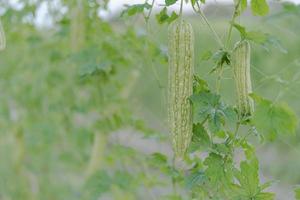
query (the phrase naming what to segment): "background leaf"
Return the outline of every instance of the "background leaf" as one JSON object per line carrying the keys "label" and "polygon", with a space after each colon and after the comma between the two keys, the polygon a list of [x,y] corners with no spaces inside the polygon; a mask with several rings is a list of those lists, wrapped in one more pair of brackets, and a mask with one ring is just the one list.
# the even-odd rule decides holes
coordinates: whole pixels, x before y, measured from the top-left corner
{"label": "background leaf", "polygon": [[251,0],[251,9],[253,14],[256,15],[263,16],[269,13],[269,7],[266,1],[267,0]]}
{"label": "background leaf", "polygon": [[258,131],[266,135],[268,139],[273,140],[279,135],[287,135],[294,134],[296,130],[298,122],[296,114],[293,111],[287,104],[283,103],[274,103],[268,100],[260,98],[261,99],[255,98],[257,104],[253,118],[253,122]]}

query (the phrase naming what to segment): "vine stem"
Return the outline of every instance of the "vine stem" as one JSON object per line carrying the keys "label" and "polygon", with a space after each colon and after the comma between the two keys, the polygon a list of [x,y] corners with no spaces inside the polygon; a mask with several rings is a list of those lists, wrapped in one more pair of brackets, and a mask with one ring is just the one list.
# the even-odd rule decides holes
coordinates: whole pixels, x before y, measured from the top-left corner
{"label": "vine stem", "polygon": [[234,12],[230,21],[230,25],[227,37],[225,48],[227,49],[229,45],[231,38],[233,27],[234,24],[236,19],[238,16],[239,15],[238,10],[240,6],[241,0],[239,0],[235,6],[234,11]]}
{"label": "vine stem", "polygon": [[218,76],[216,82],[216,92],[219,93],[221,88],[221,82],[223,73],[224,69],[223,71],[223,65],[219,71]]}
{"label": "vine stem", "polygon": [[183,6],[184,0],[181,0],[180,11],[180,16],[182,16],[183,10]]}
{"label": "vine stem", "polygon": [[238,133],[240,126],[240,122],[237,122],[234,134],[234,140],[238,139],[237,138]]}
{"label": "vine stem", "polygon": [[[240,6],[241,0],[238,0],[238,1],[234,8],[234,12],[231,19],[230,24],[230,25],[226,41],[225,46],[224,44],[224,48],[227,52],[228,51],[231,39],[232,33],[233,28],[235,21],[239,14],[238,10]],[[219,93],[221,85],[221,81],[223,73],[223,67],[221,67],[220,72],[219,70],[218,77],[216,83],[216,89],[217,93]]]}
{"label": "vine stem", "polygon": [[218,43],[223,49],[224,45],[218,34],[217,34],[215,30],[212,26],[207,18],[203,12],[202,13],[201,7],[198,1],[196,1],[196,3],[198,10],[192,5],[193,10],[200,15],[203,20],[206,24],[214,36],[217,43]]}
{"label": "vine stem", "polygon": [[[197,1],[196,0],[197,9],[192,5],[193,10],[200,15],[203,20],[206,24],[214,36],[214,37],[216,41],[220,46],[222,49],[226,49],[226,47],[223,43],[219,36],[215,30],[212,26],[207,18],[201,9],[200,3]],[[216,90],[218,94],[220,89],[221,83],[221,78],[223,73],[223,69],[222,68],[218,74],[218,76],[216,82]]]}
{"label": "vine stem", "polygon": [[[144,15],[144,17],[146,22],[147,34],[149,38],[150,35],[150,22],[149,22],[151,14],[152,14],[153,9],[155,2],[155,0],[152,0],[151,5],[151,7],[147,15],[148,16]],[[151,62],[151,68],[154,74],[154,76],[159,88],[161,89],[165,88],[164,87],[159,78],[158,73],[156,69],[153,65],[153,61],[149,58],[149,60],[147,56],[147,59],[150,64]],[[149,45],[149,43],[147,39],[146,42],[147,48]],[[146,0],[145,3],[148,3],[148,0]]]}
{"label": "vine stem", "polygon": [[[152,0],[151,5],[151,7],[146,17],[145,18],[147,25],[148,23],[148,22],[152,13],[155,1],[156,0]],[[148,0],[146,0],[145,4],[146,3],[148,3]]]}
{"label": "vine stem", "polygon": [[207,116],[200,124],[202,127],[204,125],[209,118],[209,116]]}

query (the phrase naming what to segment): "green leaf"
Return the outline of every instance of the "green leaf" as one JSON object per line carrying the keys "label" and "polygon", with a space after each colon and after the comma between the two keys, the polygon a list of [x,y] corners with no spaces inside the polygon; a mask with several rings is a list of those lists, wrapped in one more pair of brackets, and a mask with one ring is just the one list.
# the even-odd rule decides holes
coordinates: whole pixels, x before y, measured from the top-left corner
{"label": "green leaf", "polygon": [[124,10],[121,14],[121,16],[124,16],[126,13],[128,16],[132,16],[137,14],[140,13],[144,12],[145,9],[150,9],[152,6],[150,4],[146,3],[142,4],[137,4],[129,6],[127,4],[126,7],[127,7],[126,10]]}
{"label": "green leaf", "polygon": [[178,195],[174,194],[170,194],[172,195],[164,195],[162,198],[162,200],[182,200],[182,197]]}
{"label": "green leaf", "polygon": [[262,45],[266,43],[268,38],[268,34],[264,33],[260,31],[249,31],[251,32],[247,32],[246,37],[247,39],[259,44],[263,44]]}
{"label": "green leaf", "polygon": [[200,124],[194,124],[193,129],[193,134],[191,143],[189,147],[189,151],[192,152],[196,151],[197,150],[206,150],[210,147],[212,142],[209,135],[208,134],[204,127]]}
{"label": "green leaf", "polygon": [[295,194],[295,196],[296,200],[300,200],[300,187],[299,187],[294,190]]}
{"label": "green leaf", "polygon": [[262,45],[263,45],[267,42],[268,36],[268,34],[258,31],[250,31],[248,32],[244,26],[235,23],[233,26],[235,28],[239,31],[241,38],[242,39],[246,39]]}
{"label": "green leaf", "polygon": [[199,93],[203,91],[209,92],[207,91],[209,91],[207,82],[204,80],[195,75],[194,74],[193,85],[193,93]]}
{"label": "green leaf", "polygon": [[136,187],[134,176],[131,174],[125,171],[118,171],[114,174],[113,181],[113,185],[117,185],[117,186],[125,191],[129,191],[133,189],[134,189],[135,185]]}
{"label": "green leaf", "polygon": [[269,34],[266,42],[264,46],[269,45],[270,45],[274,47],[283,53],[286,53],[284,54],[288,53],[287,49],[283,47],[279,39],[278,39],[274,36],[270,35]]}
{"label": "green leaf", "polygon": [[195,5],[197,1],[203,3],[201,4],[205,4],[206,0],[191,0],[191,3],[193,7]]}
{"label": "green leaf", "polygon": [[237,122],[238,118],[238,116],[236,112],[233,107],[227,106],[225,106],[227,107],[223,109],[224,116],[226,117],[227,121],[227,123],[235,124]]}
{"label": "green leaf", "polygon": [[232,163],[229,159],[225,161],[222,156],[219,155],[214,153],[210,153],[208,157],[205,159],[204,163],[207,167],[206,171],[205,169],[205,174],[207,177],[211,186],[213,187],[217,187],[221,185],[226,186],[232,184],[230,183],[232,180]]}
{"label": "green leaf", "polygon": [[218,144],[214,144],[213,147],[214,151],[219,154],[222,155],[229,155],[231,152],[231,147],[228,145],[224,143],[216,143]]}
{"label": "green leaf", "polygon": [[151,162],[152,163],[156,166],[167,166],[168,162],[167,164],[167,156],[164,155],[160,153],[156,152],[156,153],[151,154],[150,158]]}
{"label": "green leaf", "polygon": [[234,0],[235,5],[237,6],[238,3],[240,3],[239,5],[238,12],[237,10],[239,16],[247,7],[247,0]]}
{"label": "green leaf", "polygon": [[263,192],[266,188],[270,187],[273,182],[267,182],[261,185],[259,178],[259,162],[256,156],[255,149],[252,145],[245,140],[240,140],[239,146],[243,148],[245,154],[246,160],[240,162],[240,170],[234,168],[234,176],[238,182],[235,184],[233,184],[231,189],[232,191],[231,199],[235,200],[246,199],[264,199],[269,200],[274,199],[274,194],[270,193]]}
{"label": "green leaf", "polygon": [[255,196],[255,200],[274,200],[275,198],[275,194],[273,193],[266,192],[262,192],[260,193]]}
{"label": "green leaf", "polygon": [[169,17],[167,21],[168,24],[169,22],[169,24],[178,18],[178,14],[177,13],[173,11]]}
{"label": "green leaf", "polygon": [[246,39],[250,41],[254,42],[262,46],[267,49],[267,46],[272,46],[274,47],[283,53],[287,53],[287,51],[281,44],[279,40],[275,37],[267,33],[264,33],[260,31],[250,31],[248,32],[245,27],[235,23],[233,26],[235,28],[239,31],[241,38],[242,39]]}
{"label": "green leaf", "polygon": [[190,189],[197,187],[198,187],[204,184],[208,181],[207,177],[206,177],[204,172],[201,170],[191,173],[189,176],[188,175],[185,181],[186,185],[187,188]]}
{"label": "green leaf", "polygon": [[174,4],[178,1],[176,0],[165,0],[166,7],[167,6],[169,6]]}
{"label": "green leaf", "polygon": [[206,61],[210,59],[213,55],[211,51],[206,51],[202,53],[200,57],[202,61]]}
{"label": "green leaf", "polygon": [[266,1],[267,0],[251,0],[251,8],[253,15],[256,15],[263,16],[269,13],[269,7]]}
{"label": "green leaf", "polygon": [[241,38],[244,39],[245,39],[247,35],[246,28],[245,27],[235,23],[234,25],[233,23],[233,27],[237,29],[240,33]]}
{"label": "green leaf", "polygon": [[193,108],[194,112],[193,111],[194,116],[193,119],[194,123],[202,123],[215,109],[220,103],[220,97],[219,95],[215,95],[209,92],[201,92],[198,94],[193,94],[190,98],[193,104]]}
{"label": "green leaf", "polygon": [[156,18],[159,24],[162,24],[167,21],[169,17],[167,13],[167,8],[166,7],[160,11],[156,16]]}
{"label": "green leaf", "polygon": [[297,122],[298,120],[296,115],[293,111],[287,104],[283,103],[274,103],[268,100],[261,98],[262,97],[257,98],[257,96],[253,96],[257,104],[254,114],[253,118],[253,122],[258,131],[262,132],[268,139],[273,140],[279,135],[285,135],[294,134],[296,130],[297,126]]}
{"label": "green leaf", "polygon": [[210,153],[208,157],[205,159],[204,163],[207,167],[206,171],[205,169],[205,174],[209,179],[211,184],[214,186],[218,185],[220,183],[220,179],[223,178],[224,174],[223,165],[223,159],[221,156],[214,153]]}
{"label": "green leaf", "polygon": [[257,159],[255,153],[255,148],[245,140],[244,139],[241,143],[241,147],[242,147],[245,154],[246,159],[249,161],[255,160]]}
{"label": "green leaf", "polygon": [[242,13],[247,7],[247,0],[241,0],[240,7],[240,13]]}
{"label": "green leaf", "polygon": [[164,22],[170,23],[176,19],[178,18],[178,17],[177,13],[173,11],[171,15],[169,16],[167,12],[167,7],[164,7],[156,16],[156,18],[159,24],[161,24],[166,23]]}
{"label": "green leaf", "polygon": [[227,121],[230,122],[235,119],[236,119],[234,110],[233,109],[225,105],[220,99],[220,95],[218,95],[211,93],[207,91],[202,91],[202,92],[194,94],[190,97],[191,100],[193,104],[193,119],[194,123],[203,123],[204,120],[208,120],[209,129],[214,133],[218,132],[221,128],[222,125],[225,124],[225,120],[229,120]]}
{"label": "green leaf", "polygon": [[230,63],[230,56],[229,52],[226,51],[222,49],[218,50],[212,57],[213,61],[214,59],[215,64],[214,68],[209,72],[212,73],[223,67],[224,63],[225,64],[229,65]]}
{"label": "green leaf", "polygon": [[267,188],[271,187],[274,182],[275,181],[269,181],[265,183],[260,186],[260,189],[263,190],[267,189]]}
{"label": "green leaf", "polygon": [[234,193],[232,197],[232,198],[237,200],[240,199],[244,199],[265,200],[273,200],[275,196],[273,193],[262,192],[266,187],[270,186],[269,182],[266,184],[260,185],[259,176],[259,171],[258,160],[255,158],[250,161],[242,161],[240,164],[240,171],[236,169],[235,168],[234,175],[238,181],[239,184],[234,184],[232,190],[233,188]]}
{"label": "green leaf", "polygon": [[84,196],[88,199],[98,199],[101,195],[110,190],[111,185],[113,181],[111,177],[109,176],[107,172],[103,171],[98,171],[100,172],[95,173],[92,177],[88,179],[85,185],[85,189]]}
{"label": "green leaf", "polygon": [[249,196],[253,196],[258,193],[259,187],[259,175],[258,177],[259,170],[258,161],[256,160],[252,160],[251,162],[243,161],[240,164],[241,172],[240,177],[238,180],[240,184],[244,189],[248,191]]}

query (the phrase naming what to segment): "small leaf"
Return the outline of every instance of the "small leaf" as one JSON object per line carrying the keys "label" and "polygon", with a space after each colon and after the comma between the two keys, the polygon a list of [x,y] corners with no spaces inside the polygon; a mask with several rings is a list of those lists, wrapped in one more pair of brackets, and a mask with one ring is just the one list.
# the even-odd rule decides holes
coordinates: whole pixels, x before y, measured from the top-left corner
{"label": "small leaf", "polygon": [[218,154],[223,155],[229,155],[231,153],[231,149],[230,146],[226,145],[228,144],[222,143],[216,143],[218,144],[214,144],[213,148]]}
{"label": "small leaf", "polygon": [[283,53],[286,53],[284,54],[288,53],[287,49],[284,48],[281,43],[280,40],[273,36],[269,35],[268,36],[267,40],[264,46],[269,45],[274,47]]}
{"label": "small leaf", "polygon": [[202,61],[206,61],[210,59],[213,55],[211,51],[206,51],[202,53],[200,57]]}
{"label": "small leaf", "polygon": [[112,178],[107,172],[103,171],[98,171],[90,178],[87,181],[84,187],[85,187],[85,189],[84,196],[89,199],[96,199],[98,198],[106,192],[110,191],[110,187],[113,182]]}
{"label": "small leaf", "polygon": [[169,24],[178,18],[178,15],[174,10],[169,17],[167,21],[168,24],[169,22]]}
{"label": "small leaf", "polygon": [[266,192],[262,192],[258,194],[257,194],[255,198],[255,200],[274,200],[275,198],[275,194],[274,193]]}
{"label": "small leaf", "polygon": [[192,152],[199,150],[206,150],[210,147],[212,142],[209,135],[208,134],[204,127],[200,124],[194,124],[193,129],[193,134],[191,143],[189,147],[189,151]]}
{"label": "small leaf", "polygon": [[162,198],[162,200],[182,200],[182,197],[178,195],[174,194],[170,194],[172,195],[164,195]]}
{"label": "small leaf", "polygon": [[299,187],[294,190],[295,194],[295,196],[296,200],[300,200],[300,187]]}
{"label": "small leaf", "polygon": [[247,32],[246,37],[247,39],[252,41],[254,42],[262,45],[266,43],[268,38],[268,34],[264,33],[260,31],[249,31],[251,32]]}
{"label": "small leaf", "polygon": [[161,24],[166,23],[164,22],[170,23],[176,19],[178,18],[178,17],[177,13],[173,11],[170,16],[168,15],[167,11],[167,7],[164,7],[156,16],[156,18],[159,24]]}
{"label": "small leaf", "polygon": [[269,7],[266,1],[267,0],[251,0],[251,8],[253,15],[256,15],[263,16],[269,13]]}
{"label": "small leaf", "polygon": [[247,0],[234,0],[235,5],[237,6],[238,2],[239,4],[238,10],[237,11],[239,16],[247,7]]}
{"label": "small leaf", "polygon": [[207,82],[204,80],[195,75],[194,74],[193,85],[193,92],[194,94],[199,93],[203,91],[209,92],[207,91],[209,91]]}
{"label": "small leaf", "polygon": [[156,166],[167,166],[168,162],[167,164],[167,156],[164,155],[160,153],[156,152],[156,153],[151,154],[150,158],[151,162],[152,163]]}
{"label": "small leaf", "polygon": [[215,107],[219,104],[220,96],[218,95],[213,94],[209,92],[200,92],[202,93],[192,95],[190,98],[193,104],[194,112],[194,123],[202,123],[208,116],[212,114],[213,110],[215,110]]}
{"label": "small leaf", "polygon": [[165,0],[166,7],[167,6],[169,6],[174,4],[178,1],[176,0]]}
{"label": "small leaf", "polygon": [[298,120],[296,115],[293,111],[287,104],[283,103],[274,103],[268,100],[261,98],[255,98],[257,105],[254,114],[253,118],[253,122],[258,131],[259,131],[266,135],[268,139],[273,140],[279,135],[285,135],[294,134],[296,130],[297,126],[297,120]]}
{"label": "small leaf", "polygon": [[193,119],[194,123],[202,123],[205,121],[203,120],[208,120],[208,125],[211,132],[214,133],[218,132],[221,128],[221,126],[225,123],[226,119],[229,122],[235,119],[236,118],[233,109],[228,107],[222,101],[221,103],[220,95],[213,94],[208,91],[202,91],[199,93],[194,93],[190,98],[192,102],[193,106]]}
{"label": "small leaf", "polygon": [[128,16],[132,16],[137,14],[140,13],[144,12],[145,9],[150,9],[152,6],[150,4],[146,3],[142,4],[137,4],[129,6],[130,5],[126,5],[127,9],[122,12],[121,15],[122,16],[124,16],[126,13]]}
{"label": "small leaf", "polygon": [[260,31],[250,31],[248,32],[245,27],[235,23],[234,25],[233,23],[233,27],[237,29],[239,32],[242,40],[245,39],[256,43],[262,46],[267,49],[269,47],[267,46],[272,46],[276,48],[283,53],[287,53],[287,51],[281,44],[279,40],[275,37],[267,33],[264,33]]}
{"label": "small leaf", "polygon": [[185,181],[186,183],[186,187],[189,189],[191,189],[195,187],[198,187],[204,184],[208,181],[207,177],[206,177],[204,172],[200,170],[196,172],[191,173],[189,176],[188,175]]}
{"label": "small leaf", "polygon": [[160,11],[156,16],[156,18],[159,24],[162,24],[167,21],[169,17],[167,13],[167,8],[166,7]]}
{"label": "small leaf", "polygon": [[116,185],[120,188],[126,191],[130,190],[134,185],[134,176],[131,174],[125,171],[118,171],[114,174],[113,181],[113,185]]}
{"label": "small leaf", "polygon": [[237,29],[240,33],[242,39],[246,38],[247,34],[246,29],[245,27],[235,23],[234,25],[233,23],[233,27]]}
{"label": "small leaf", "polygon": [[215,64],[214,68],[209,72],[212,73],[223,67],[224,63],[225,64],[229,65],[230,63],[230,56],[229,52],[226,51],[222,49],[220,50],[218,50],[212,57],[213,61],[214,59]]}
{"label": "small leaf", "polygon": [[240,7],[240,12],[242,13],[247,7],[247,0],[241,0]]}
{"label": "small leaf", "polygon": [[208,157],[205,159],[204,163],[207,167],[206,171],[205,169],[205,174],[207,177],[211,186],[214,187],[220,186],[221,184],[225,185],[229,185],[231,184],[230,181],[232,177],[232,169],[231,171],[232,166],[232,162],[229,161],[231,160],[224,161],[222,156],[219,155],[214,153],[210,153]]}

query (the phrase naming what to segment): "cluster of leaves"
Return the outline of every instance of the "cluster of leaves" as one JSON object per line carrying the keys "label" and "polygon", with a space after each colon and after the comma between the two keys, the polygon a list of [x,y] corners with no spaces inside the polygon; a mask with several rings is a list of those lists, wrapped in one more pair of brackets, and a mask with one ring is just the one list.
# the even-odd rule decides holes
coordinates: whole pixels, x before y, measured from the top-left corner
{"label": "cluster of leaves", "polygon": [[[160,11],[156,16],[157,21],[161,24],[166,23],[170,23],[175,20],[178,16],[178,15],[179,14],[174,11],[170,13],[168,13],[168,7],[169,7],[177,3],[181,3],[181,0],[165,0],[165,4],[161,6],[163,7]],[[122,16],[125,15],[132,16],[138,14],[142,14],[146,11],[152,10],[155,2],[155,0],[153,0],[151,5],[149,4],[147,0],[146,3],[142,4],[126,5],[127,8],[122,12]],[[269,7],[266,1],[267,0],[251,0],[250,2],[251,8],[253,15],[262,16],[263,16],[269,13]],[[235,4],[240,8],[236,11],[239,13],[243,12],[247,7],[248,2],[246,1],[248,0],[235,0]],[[204,4],[207,2],[204,0],[182,0],[186,3],[190,3],[193,7],[196,5]]]}
{"label": "cluster of leaves", "polygon": [[[285,134],[295,133],[297,125],[297,118],[293,111],[285,104],[281,103],[275,103],[253,94],[252,97],[257,104],[255,113],[251,119],[240,119],[234,107],[227,105],[221,100],[221,96],[210,91],[205,81],[195,76],[194,93],[190,99],[193,105],[194,123],[193,136],[189,151],[189,155],[197,155],[187,158],[187,163],[191,166],[188,170],[178,171],[171,173],[171,178],[178,184],[185,184],[189,191],[192,198],[201,199],[244,199],[271,200],[275,198],[275,194],[263,191],[271,185],[271,183],[260,184],[259,175],[259,164],[255,154],[255,150],[248,141],[249,136],[258,136],[273,141],[280,134],[287,135]],[[235,18],[239,16],[247,7],[247,0],[235,1],[236,8],[230,25],[239,31],[242,40],[245,39],[255,42],[265,47],[270,44],[275,46],[285,52],[276,38],[268,34],[258,31],[247,31],[245,27],[239,24],[235,23]],[[215,53],[207,52],[202,56],[203,60],[207,60],[213,58],[215,65],[211,72],[218,72],[222,69],[224,65],[230,65],[230,52],[226,47],[222,48]],[[251,0],[251,8],[253,15],[263,16],[269,13],[269,8],[265,0]],[[179,1],[165,0],[165,6],[157,16],[158,23],[169,22],[176,18],[177,14],[173,12],[170,17],[167,13],[167,8]],[[243,150],[245,159],[239,162],[239,167],[236,167],[236,150]],[[164,161],[163,169],[173,169],[167,162],[166,157],[159,155],[160,160]],[[193,6],[206,2],[194,0],[190,2]],[[248,132],[242,134],[238,132],[241,126]],[[170,199],[180,199],[180,195],[169,196]],[[199,152],[208,154],[205,157],[197,156]],[[151,9],[148,4],[148,9]]]}
{"label": "cluster of leaves", "polygon": [[[115,199],[141,199],[160,188],[166,189],[163,194],[155,193],[154,198],[174,200],[183,199],[198,199],[269,200],[274,199],[274,194],[264,191],[270,186],[270,182],[262,184],[259,179],[259,166],[254,147],[250,144],[249,138],[258,137],[274,141],[279,135],[287,135],[295,132],[297,121],[296,115],[286,104],[271,101],[254,94],[252,96],[257,105],[253,118],[247,121],[241,121],[237,115],[234,107],[225,103],[220,95],[209,89],[205,81],[195,75],[194,95],[190,97],[194,111],[194,133],[188,156],[185,161],[186,167],[179,169],[175,168],[168,157],[157,152],[150,156],[139,154],[134,149],[126,148],[122,145],[110,144],[106,146],[105,163],[104,168],[96,172],[83,184],[82,173],[90,156],[91,141],[95,132],[109,133],[128,126],[143,131],[144,135],[151,134],[142,121],[135,119],[132,114],[127,94],[132,88],[126,87],[132,84],[132,74],[146,62],[140,52],[152,58],[163,59],[162,52],[155,44],[151,44],[144,35],[138,35],[131,26],[122,34],[117,33],[110,24],[95,19],[99,2],[105,9],[108,1],[89,0],[85,5],[89,11],[86,15],[86,27],[89,31],[85,37],[85,45],[77,52],[69,52],[70,23],[68,16],[56,16],[57,24],[52,33],[39,32],[31,25],[20,23],[25,16],[34,15],[35,11],[44,1],[33,4],[24,0],[24,8],[17,13],[8,3],[0,2],[5,8],[4,27],[13,26],[7,33],[9,45],[7,50],[1,53],[1,73],[4,77],[0,84],[1,89],[0,122],[2,129],[1,133],[0,188],[0,199],[98,199],[106,196]],[[267,34],[247,30],[238,23],[230,23],[240,32],[242,39],[247,39],[263,45],[272,41]],[[217,71],[225,65],[230,65],[230,50],[221,49],[215,53],[207,52],[202,57],[206,60],[212,58],[217,66],[211,71]],[[168,7],[180,1],[176,0],[166,0],[162,9],[156,16],[159,23],[169,23],[179,16],[176,12],[168,13]],[[148,19],[154,4],[147,3],[129,6],[122,14],[130,16],[141,13]],[[256,15],[264,15],[269,11],[265,0],[251,0],[252,12]],[[293,10],[296,15],[300,7],[286,4],[285,9]],[[192,5],[206,2],[203,0],[191,0]],[[243,0],[239,4],[244,11],[247,1]],[[296,198],[300,200],[299,189],[295,189]],[[239,151],[244,156],[240,162]],[[71,1],[63,1],[67,6]],[[173,192],[179,186],[178,193]],[[169,187],[173,184],[175,189]]]}
{"label": "cluster of leaves", "polygon": [[[208,155],[204,160],[197,163],[196,167],[192,169],[193,172],[190,179],[193,181],[197,180],[195,184],[202,187],[195,187],[194,195],[201,194],[203,199],[204,196],[219,199],[226,197],[226,199],[274,199],[274,194],[264,192],[264,190],[269,184],[260,185],[258,160],[256,158],[254,149],[247,140],[248,134],[238,134],[238,129],[241,123],[249,129],[251,135],[251,123],[239,121],[237,114],[233,108],[223,103],[219,95],[214,94],[207,89],[207,87],[203,87],[203,82],[198,82],[198,86],[195,87],[195,92],[191,99],[194,110],[194,133],[191,146],[191,154],[199,151],[208,153]],[[240,169],[236,168],[234,163],[235,152],[239,149],[243,149],[246,160],[240,162]],[[229,129],[235,124],[238,126],[233,131]],[[280,120],[284,121],[286,120],[283,116]]]}
{"label": "cluster of leaves", "polygon": [[[189,155],[185,159],[185,166],[176,168],[169,162],[167,157],[158,153],[152,155],[152,158],[161,171],[182,188],[188,191],[189,198],[200,199],[229,199],[238,200],[242,199],[271,200],[275,198],[275,194],[265,191],[273,182],[260,183],[259,164],[254,148],[249,141],[251,137],[255,138],[259,136],[257,130],[267,139],[274,140],[277,134],[287,134],[294,133],[297,124],[295,115],[286,105],[273,103],[256,95],[252,95],[257,104],[256,112],[251,120],[245,121],[240,121],[234,107],[227,105],[222,101],[220,96],[209,90],[206,82],[195,76],[194,90],[194,94],[190,97],[193,105],[194,121],[193,136],[189,151]],[[168,196],[168,199],[184,199],[186,194],[181,193],[174,196]],[[243,126],[243,132],[238,132],[240,126]]]}
{"label": "cluster of leaves", "polygon": [[[6,78],[2,81],[0,86],[2,91],[0,108],[1,138],[1,146],[0,193],[0,199],[78,199],[78,191],[84,190],[84,194],[90,195],[89,187],[81,188],[81,184],[85,181],[83,176],[86,169],[94,139],[94,133],[108,134],[119,129],[131,127],[149,136],[154,132],[145,126],[144,122],[133,116],[128,99],[139,77],[136,75],[141,67],[142,59],[139,55],[141,51],[146,51],[148,55],[153,57],[160,54],[160,49],[151,43],[145,48],[146,39],[145,35],[138,35],[136,31],[130,27],[124,27],[125,33],[120,33],[112,28],[111,24],[104,22],[95,16],[93,12],[96,7],[91,1],[83,1],[87,9],[84,27],[88,30],[84,37],[84,44],[77,52],[70,52],[70,38],[71,32],[69,11],[55,23],[55,27],[45,30],[40,30],[34,26],[32,21],[25,23],[21,20],[30,13],[34,13],[43,1],[33,4],[31,10],[27,10],[29,5],[26,0],[24,10],[17,11],[5,4],[5,14],[1,17],[6,33],[9,45],[5,51],[1,52],[1,72]],[[124,177],[117,180],[111,176],[113,184],[123,191],[125,183],[119,183],[129,176],[123,169],[116,172],[115,177]],[[110,144],[108,153],[114,159],[119,160],[120,152],[115,152],[116,147]],[[111,169],[120,164],[113,163]],[[12,59],[15,55],[20,59]],[[70,6],[69,1],[64,6]],[[12,53],[17,49],[18,53]],[[132,155],[128,153],[127,158]]]}

